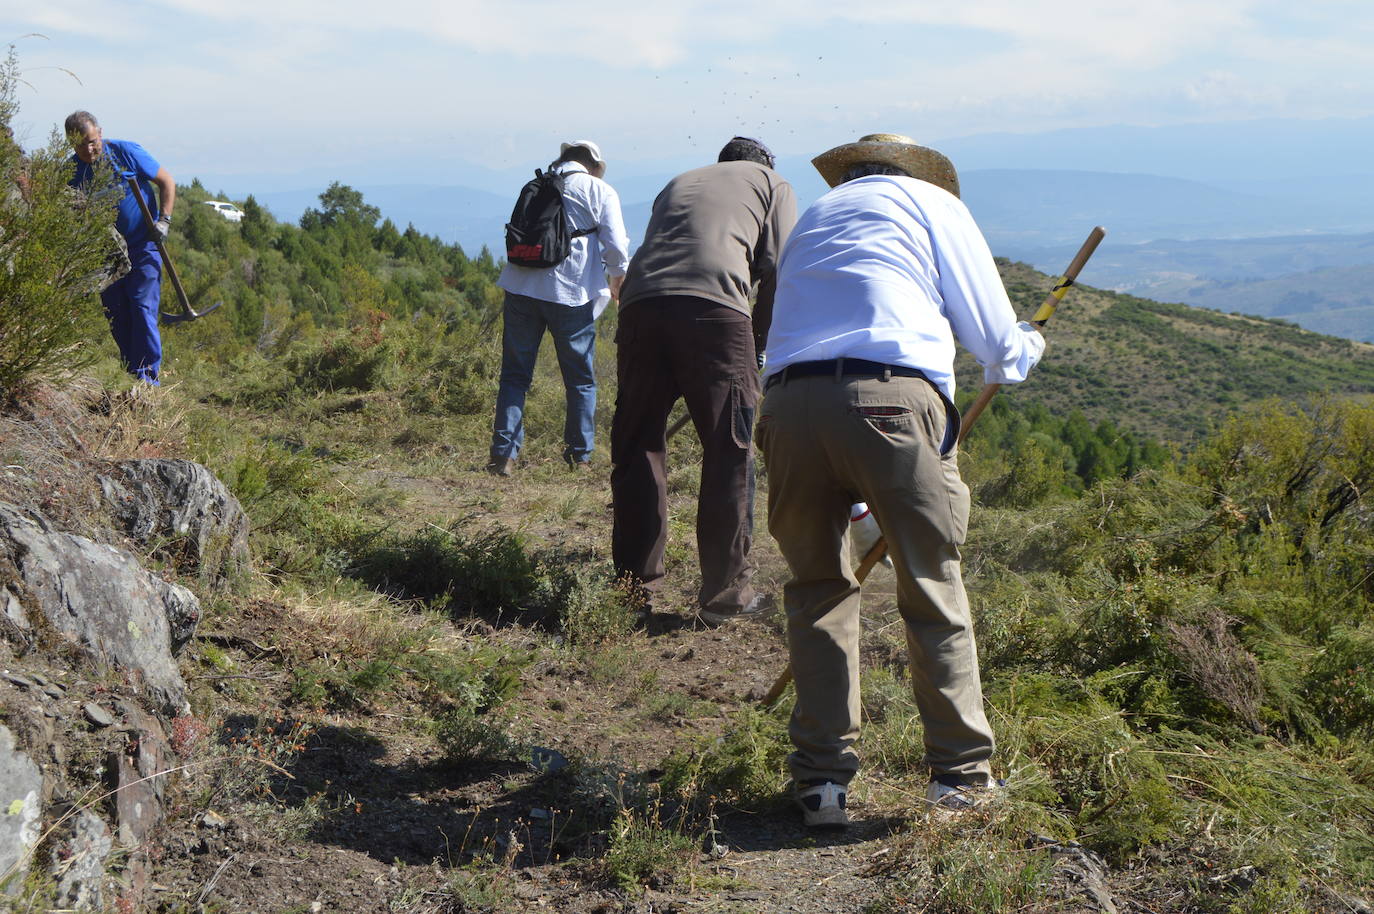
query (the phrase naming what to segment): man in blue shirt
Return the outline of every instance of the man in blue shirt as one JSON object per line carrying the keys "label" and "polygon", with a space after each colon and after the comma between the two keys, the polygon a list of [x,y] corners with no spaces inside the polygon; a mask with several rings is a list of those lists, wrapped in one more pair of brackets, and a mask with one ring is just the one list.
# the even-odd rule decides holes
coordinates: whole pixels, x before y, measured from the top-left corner
{"label": "man in blue shirt", "polygon": [[[158,385],[162,351],[158,324],[162,259],[156,246],[168,233],[176,195],[175,179],[139,144],[124,140],[105,140],[96,118],[87,111],[75,111],[65,119],[65,133],[74,151],[75,172],[69,183],[77,189],[97,194],[113,194],[119,201],[115,226],[127,243],[131,269],[128,274],[101,291],[101,300],[125,369],[148,384]],[[136,179],[150,212],[159,213],[155,226],[148,226],[138,203],[128,187],[128,177]]]}

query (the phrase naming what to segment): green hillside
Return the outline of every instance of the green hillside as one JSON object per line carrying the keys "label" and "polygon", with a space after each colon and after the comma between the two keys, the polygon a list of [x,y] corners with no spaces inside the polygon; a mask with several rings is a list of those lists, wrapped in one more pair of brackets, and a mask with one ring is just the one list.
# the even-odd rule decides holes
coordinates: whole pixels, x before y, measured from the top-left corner
{"label": "green hillside", "polygon": [[[1320,392],[1374,395],[1374,346],[1305,331],[1289,323],[1155,301],[1087,287],[1075,287],[1048,326],[1046,355],[1028,382],[1003,394],[1018,406],[1040,404],[1061,415],[1077,409],[1094,422],[1106,419],[1135,433],[1185,445],[1243,405],[1272,397],[1293,398]],[[1019,314],[1030,316],[1053,283],[1051,278],[1021,263],[1002,263],[1004,281]],[[960,372],[961,403],[981,386],[981,372],[965,355]]]}
{"label": "green hillside", "polygon": [[[149,544],[149,565],[203,595],[204,618],[180,659],[192,691],[151,878],[159,912],[335,909],[403,912],[834,911],[1038,914],[1084,910],[1251,914],[1365,911],[1374,890],[1374,530],[1368,498],[1374,479],[1374,349],[1276,323],[1078,288],[1047,330],[1051,347],[1032,380],[996,399],[959,458],[974,501],[964,566],[1003,793],[973,816],[928,817],[920,801],[928,775],[892,572],[879,568],[863,589],[863,768],[851,791],[855,826],[840,840],[805,833],[787,799],[788,699],[769,709],[756,700],[788,663],[782,611],[706,632],[694,622],[699,576],[693,529],[702,451],[690,432],[670,442],[668,575],[650,607],[612,572],[606,446],[614,400],[614,312],[598,326],[598,448],[588,473],[569,473],[562,460],[563,384],[546,349],[527,403],[527,444],[512,478],[484,473],[499,360],[497,262],[390,222],[353,189],[335,184],[297,226],[278,223],[248,199],[242,225],[221,220],[198,184],[183,189],[169,245],[197,304],[226,303],[207,318],[167,329],[163,387],[130,389],[103,328],[74,324],[37,369],[0,332],[0,365],[23,383],[0,383],[0,498],[76,531],[106,528],[96,476],[120,460],[181,456],[207,466],[232,492],[251,522],[252,573],[213,592],[175,542]],[[0,291],[0,314],[95,310],[85,284],[49,291],[62,258],[30,259]],[[98,759],[129,752],[126,733],[59,726],[73,797],[102,796]],[[3,656],[64,669],[63,679],[129,697],[125,684],[80,670],[46,633],[21,645],[0,629]],[[759,588],[780,597],[789,573],[764,521],[765,466],[753,550]],[[1052,280],[1020,264],[1003,265],[1019,313],[1032,314]],[[5,236],[39,248],[30,204],[0,198]],[[29,910],[59,910],[46,868],[23,887]],[[75,353],[89,356],[89,377],[50,367]],[[972,398],[980,384],[966,364],[960,398]],[[8,722],[33,701],[0,703]],[[64,200],[56,179],[30,186]]]}

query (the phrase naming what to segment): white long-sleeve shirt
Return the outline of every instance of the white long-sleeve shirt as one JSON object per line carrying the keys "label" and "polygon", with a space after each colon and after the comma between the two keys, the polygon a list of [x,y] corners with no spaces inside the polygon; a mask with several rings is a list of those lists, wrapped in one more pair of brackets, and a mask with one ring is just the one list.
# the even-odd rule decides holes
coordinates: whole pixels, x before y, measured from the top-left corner
{"label": "white long-sleeve shirt", "polygon": [[596,227],[595,233],[572,238],[570,255],[555,267],[535,268],[506,264],[498,280],[498,285],[507,291],[546,301],[572,306],[594,302],[594,313],[598,318],[611,298],[606,276],[624,276],[629,262],[629,243],[623,220],[618,194],[606,181],[591,176],[580,163],[566,162],[557,167],[564,176],[564,206],[571,232]]}
{"label": "white long-sleeve shirt", "polygon": [[954,395],[955,336],[984,367],[985,382],[1008,384],[1023,381],[1044,350],[1044,339],[1030,324],[1018,323],[990,251],[966,206],[954,195],[928,182],[900,176],[871,176],[844,183],[825,194],[802,215],[782,252],[773,320],[767,343],[767,371],[771,375],[794,363],[846,357],[917,368],[952,400]]}

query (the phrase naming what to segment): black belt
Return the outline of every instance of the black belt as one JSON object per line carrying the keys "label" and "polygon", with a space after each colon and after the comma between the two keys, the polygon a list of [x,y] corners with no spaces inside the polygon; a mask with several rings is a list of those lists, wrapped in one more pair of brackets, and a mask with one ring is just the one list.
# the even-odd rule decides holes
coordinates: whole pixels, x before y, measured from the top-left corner
{"label": "black belt", "polygon": [[868,375],[886,378],[893,376],[904,377],[918,377],[928,380],[921,370],[905,366],[885,364],[862,359],[850,358],[835,359],[794,363],[769,376],[765,385],[765,391],[794,378],[827,375],[837,377],[855,375]]}

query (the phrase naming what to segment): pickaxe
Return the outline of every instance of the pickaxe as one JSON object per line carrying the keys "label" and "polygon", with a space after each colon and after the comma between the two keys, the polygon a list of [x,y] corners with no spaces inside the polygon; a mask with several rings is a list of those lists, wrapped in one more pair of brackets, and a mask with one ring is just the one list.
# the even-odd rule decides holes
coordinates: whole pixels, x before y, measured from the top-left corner
{"label": "pickaxe", "polygon": [[182,314],[170,314],[164,311],[159,313],[163,322],[171,324],[197,319],[210,313],[222,306],[223,302],[219,301],[203,311],[197,312],[193,309],[181,283],[165,245],[157,236],[154,219],[135,177],[126,175],[126,180],[147,222],[149,231],[155,239],[154,243],[161,257],[183,310]]}
{"label": "pickaxe", "polygon": [[[1098,226],[1092,230],[1064,273],[1055,283],[1030,322],[1040,328],[1044,327],[1074,282],[1082,268],[1105,236],[1105,228]],[[963,416],[958,442],[962,443],[974,422],[1000,388],[1001,384],[991,383],[985,385],[976,399]],[[872,569],[887,554],[887,543],[880,537],[861,561],[855,572],[857,582],[862,584]],[[764,707],[771,707],[781,696],[792,679],[792,671],[789,663],[761,701]]]}

